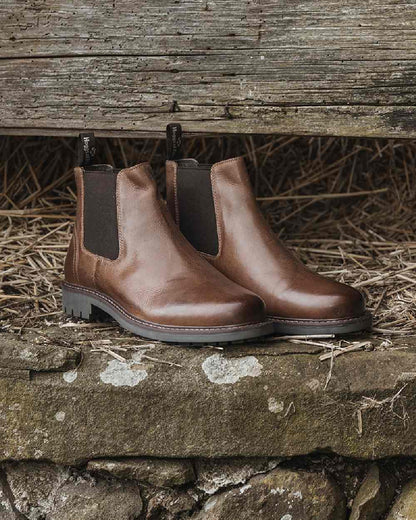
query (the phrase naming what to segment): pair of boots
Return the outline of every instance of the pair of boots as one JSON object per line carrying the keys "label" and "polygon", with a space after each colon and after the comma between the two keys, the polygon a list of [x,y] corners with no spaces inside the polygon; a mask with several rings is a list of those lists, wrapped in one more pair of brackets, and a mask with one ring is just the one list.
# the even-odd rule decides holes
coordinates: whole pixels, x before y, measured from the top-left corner
{"label": "pair of boots", "polygon": [[256,205],[243,159],[234,158],[211,165],[198,163],[194,158],[181,158],[181,130],[179,125],[168,125],[168,160],[166,164],[167,204],[160,198],[148,162],[120,170],[108,165],[94,163],[95,147],[93,134],[81,134],[79,165],[75,170],[78,195],[76,222],[65,264],[65,281],[63,285],[63,307],[67,314],[87,319],[91,318],[95,307],[110,315],[123,327],[143,337],[169,342],[208,343],[239,341],[271,334],[337,334],[354,332],[371,328],[371,315],[366,310],[362,295],[351,287],[323,277],[310,271],[278,240],[265,221]]}

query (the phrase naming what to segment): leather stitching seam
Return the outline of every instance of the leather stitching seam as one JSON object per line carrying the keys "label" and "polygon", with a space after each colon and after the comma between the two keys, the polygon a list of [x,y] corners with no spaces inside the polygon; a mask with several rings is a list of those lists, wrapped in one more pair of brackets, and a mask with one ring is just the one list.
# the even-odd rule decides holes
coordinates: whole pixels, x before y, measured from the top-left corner
{"label": "leather stitching seam", "polygon": [[212,166],[210,174],[212,190],[214,206],[217,231],[218,241],[218,251],[216,255],[212,255],[208,253],[201,253],[205,256],[211,258],[219,258],[222,252],[223,244],[222,220],[220,212],[219,193],[217,187],[217,175],[216,170],[217,164]]}
{"label": "leather stitching seam", "polygon": [[275,322],[290,323],[302,325],[306,325],[311,324],[309,325],[332,324],[338,324],[349,322],[354,322],[364,320],[371,315],[367,312],[359,317],[336,319],[327,319],[322,320],[316,319],[317,320],[311,319],[297,319],[283,318],[275,316],[268,316],[268,320],[269,319]]}

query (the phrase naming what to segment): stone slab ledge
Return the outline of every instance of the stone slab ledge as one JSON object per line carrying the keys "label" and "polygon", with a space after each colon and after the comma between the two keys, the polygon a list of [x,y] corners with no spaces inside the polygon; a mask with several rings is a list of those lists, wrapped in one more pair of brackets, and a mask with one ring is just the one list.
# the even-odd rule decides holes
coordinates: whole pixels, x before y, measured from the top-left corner
{"label": "stone slab ledge", "polygon": [[93,352],[89,346],[74,349],[61,342],[45,346],[21,338],[21,349],[14,334],[3,334],[0,344],[0,460],[44,460],[70,465],[93,459],[112,457],[214,458],[223,457],[290,457],[320,452],[365,459],[416,455],[416,345],[413,339],[398,340],[392,349],[350,353],[336,358],[329,379],[330,361],[319,361],[322,348],[285,342],[236,346],[222,349],[182,347],[143,343],[123,354],[127,360],[122,361],[105,352]]}

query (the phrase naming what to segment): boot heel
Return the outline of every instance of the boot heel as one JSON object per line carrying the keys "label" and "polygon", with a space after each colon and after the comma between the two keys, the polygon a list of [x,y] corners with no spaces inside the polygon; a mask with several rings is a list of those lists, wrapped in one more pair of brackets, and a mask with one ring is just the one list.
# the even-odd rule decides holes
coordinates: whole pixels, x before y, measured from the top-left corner
{"label": "boot heel", "polygon": [[89,297],[85,295],[70,291],[63,286],[62,299],[63,312],[68,315],[84,319],[89,320],[91,319],[92,311],[92,305],[91,301]]}

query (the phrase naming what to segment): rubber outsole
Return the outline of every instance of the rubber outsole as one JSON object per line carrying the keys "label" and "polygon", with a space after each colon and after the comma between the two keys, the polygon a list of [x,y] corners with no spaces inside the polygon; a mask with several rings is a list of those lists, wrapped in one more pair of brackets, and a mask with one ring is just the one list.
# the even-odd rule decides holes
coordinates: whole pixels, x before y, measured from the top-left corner
{"label": "rubber outsole", "polygon": [[321,335],[328,334],[341,335],[371,330],[372,326],[372,317],[371,313],[367,311],[360,317],[341,319],[315,320],[308,320],[284,318],[280,318],[269,316],[274,326],[274,333],[278,335]]}
{"label": "rubber outsole", "polygon": [[64,283],[62,289],[63,310],[65,314],[83,319],[90,320],[95,309],[105,312],[123,328],[145,338],[171,343],[203,344],[232,343],[262,337],[273,334],[274,330],[273,325],[270,321],[259,323],[205,328],[201,327],[189,327],[167,326],[141,320],[127,313],[122,307],[109,297],[93,290],[70,284]]}

